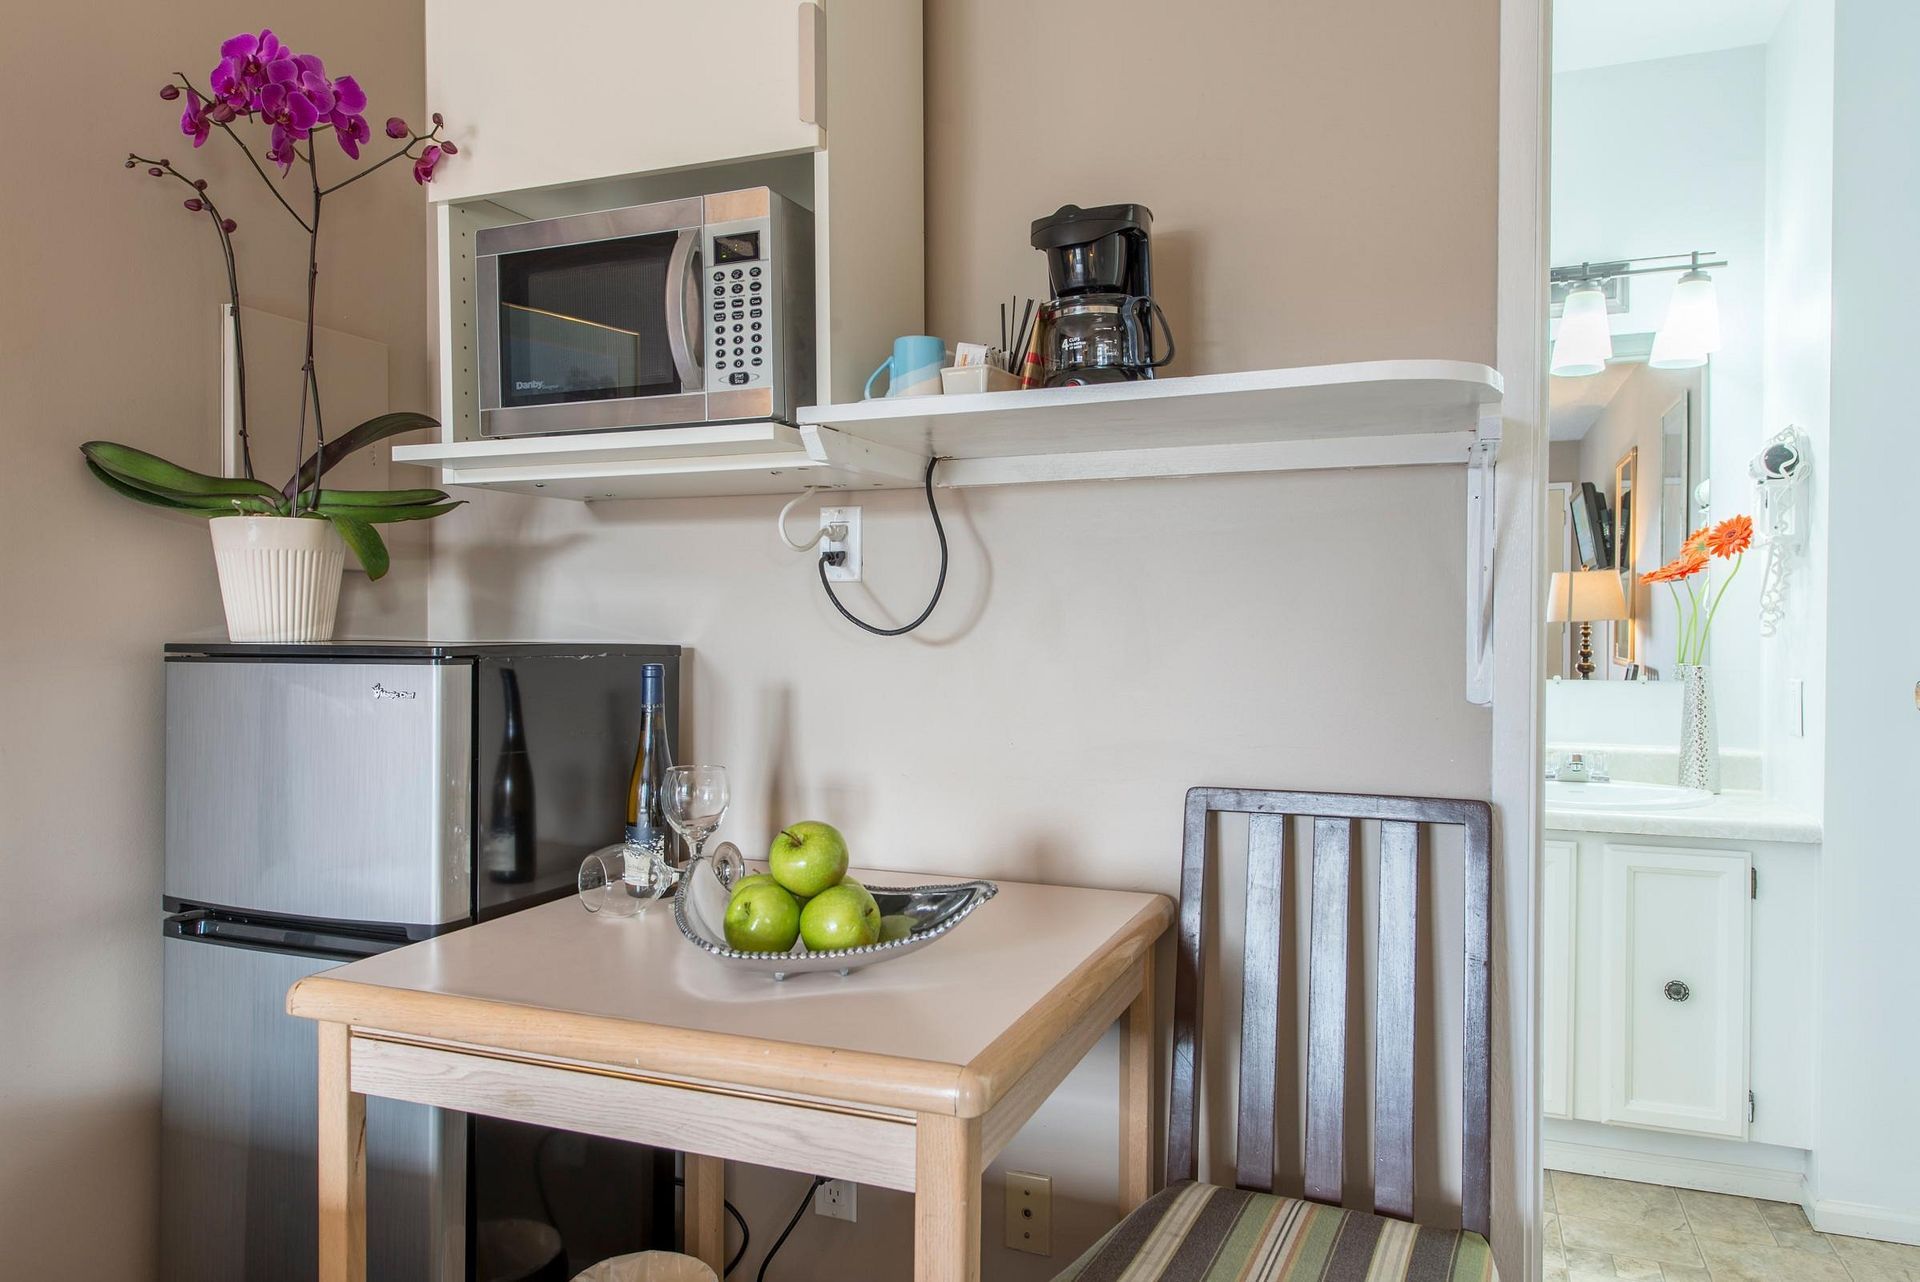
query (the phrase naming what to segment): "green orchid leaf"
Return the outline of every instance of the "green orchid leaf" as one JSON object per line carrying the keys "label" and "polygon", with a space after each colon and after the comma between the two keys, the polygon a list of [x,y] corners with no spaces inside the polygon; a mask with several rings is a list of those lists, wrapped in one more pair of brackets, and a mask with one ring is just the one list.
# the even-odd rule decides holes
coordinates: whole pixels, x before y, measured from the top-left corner
{"label": "green orchid leaf", "polygon": [[382,440],[412,431],[440,426],[438,421],[430,416],[408,411],[401,411],[378,416],[327,442],[324,449],[308,456],[295,475],[278,492],[289,500],[300,490],[311,484],[323,458],[325,468],[332,469],[353,452]]}
{"label": "green orchid leaf", "polygon": [[464,500],[444,503],[387,506],[383,507],[363,506],[331,506],[324,503],[315,510],[329,519],[342,517],[372,524],[431,519],[462,505]]}
{"label": "green orchid leaf", "polygon": [[319,492],[318,504],[322,507],[396,507],[443,503],[449,498],[447,492],[437,489],[378,490],[337,490],[322,488]]}
{"label": "green orchid leaf", "polygon": [[113,442],[89,441],[81,445],[81,450],[89,462],[110,473],[126,484],[166,497],[227,497],[250,496],[278,500],[279,492],[263,482],[249,479],[216,477],[183,468],[153,454]]}
{"label": "green orchid leaf", "polygon": [[203,499],[191,500],[176,498],[146,490],[123,481],[88,458],[86,465],[89,471],[110,489],[137,502],[206,517],[230,514],[234,510],[228,500]]}
{"label": "green orchid leaf", "polygon": [[390,556],[384,541],[372,525],[363,520],[336,514],[330,514],[325,517],[332,523],[371,580],[378,580],[386,574],[390,565]]}

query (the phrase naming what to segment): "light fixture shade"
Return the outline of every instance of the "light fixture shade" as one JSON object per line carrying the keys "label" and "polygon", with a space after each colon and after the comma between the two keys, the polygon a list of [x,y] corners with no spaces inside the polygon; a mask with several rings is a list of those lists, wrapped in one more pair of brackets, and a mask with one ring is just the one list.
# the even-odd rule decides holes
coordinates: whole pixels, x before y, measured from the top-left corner
{"label": "light fixture shade", "polygon": [[1709,354],[1718,350],[1721,342],[1716,290],[1713,280],[1705,272],[1694,270],[1683,275],[1675,285],[1665,320],[1656,336],[1649,360],[1653,367],[1667,369],[1695,368],[1705,364]]}
{"label": "light fixture shade", "polygon": [[1551,373],[1560,376],[1588,376],[1602,372],[1613,353],[1605,294],[1598,284],[1589,281],[1582,283],[1566,296],[1550,364]]}
{"label": "light fixture shade", "polygon": [[1624,619],[1628,614],[1621,576],[1613,570],[1570,571],[1551,574],[1547,619],[1548,623],[1587,622]]}

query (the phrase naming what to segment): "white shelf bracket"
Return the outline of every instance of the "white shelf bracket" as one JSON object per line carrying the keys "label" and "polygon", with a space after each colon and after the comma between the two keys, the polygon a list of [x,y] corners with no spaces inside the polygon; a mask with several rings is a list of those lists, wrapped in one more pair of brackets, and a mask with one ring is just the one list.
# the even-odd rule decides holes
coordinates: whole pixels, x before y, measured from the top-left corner
{"label": "white shelf bracket", "polygon": [[1496,534],[1496,467],[1502,436],[1502,421],[1497,405],[1478,419],[1474,441],[1469,447],[1467,474],[1467,505],[1466,698],[1479,707],[1493,704],[1493,617]]}

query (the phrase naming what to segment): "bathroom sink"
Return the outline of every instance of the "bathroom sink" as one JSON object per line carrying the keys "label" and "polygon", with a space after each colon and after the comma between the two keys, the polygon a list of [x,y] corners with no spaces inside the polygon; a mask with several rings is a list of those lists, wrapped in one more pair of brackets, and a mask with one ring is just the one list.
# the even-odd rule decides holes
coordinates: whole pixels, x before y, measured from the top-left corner
{"label": "bathroom sink", "polygon": [[1674,810],[1701,806],[1713,801],[1713,794],[1701,790],[1661,784],[1625,782],[1570,782],[1547,780],[1545,787],[1545,803],[1548,808],[1594,811]]}

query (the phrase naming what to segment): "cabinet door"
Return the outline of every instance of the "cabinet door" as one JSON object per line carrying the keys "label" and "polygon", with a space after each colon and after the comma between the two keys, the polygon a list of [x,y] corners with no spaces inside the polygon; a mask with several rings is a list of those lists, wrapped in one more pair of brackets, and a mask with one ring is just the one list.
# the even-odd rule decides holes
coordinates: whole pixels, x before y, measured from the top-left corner
{"label": "cabinet door", "polygon": [[1547,840],[1542,847],[1542,1062],[1541,1109],[1547,1117],[1566,1118],[1572,1115],[1572,1081],[1573,975],[1577,936],[1574,881],[1576,846],[1569,841]]}
{"label": "cabinet door", "polygon": [[1602,924],[1604,1121],[1743,1139],[1747,1126],[1749,858],[1747,853],[1610,845],[1604,851]]}
{"label": "cabinet door", "polygon": [[813,33],[796,0],[732,0],[722,6],[695,0],[576,0],[533,7],[519,0],[427,0],[427,107],[443,113],[462,154],[437,173],[431,195],[443,200],[808,150],[821,145],[821,128],[803,117],[802,88],[813,90]]}

